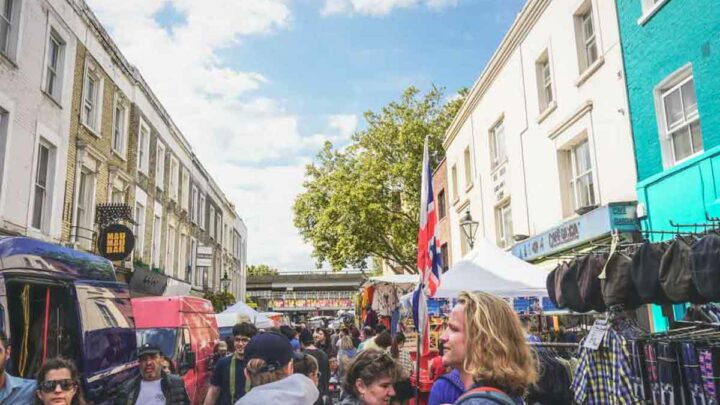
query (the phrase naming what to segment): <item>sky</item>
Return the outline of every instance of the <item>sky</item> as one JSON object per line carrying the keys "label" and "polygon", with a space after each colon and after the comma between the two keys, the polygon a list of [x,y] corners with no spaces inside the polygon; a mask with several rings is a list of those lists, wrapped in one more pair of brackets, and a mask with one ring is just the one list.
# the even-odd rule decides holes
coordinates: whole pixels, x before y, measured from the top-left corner
{"label": "sky", "polygon": [[365,128],[363,113],[369,110],[378,111],[412,85],[426,92],[434,85],[445,88],[448,98],[464,87],[472,86],[521,8],[525,0],[86,0],[129,61],[138,69],[173,118],[198,157],[232,202],[248,228],[248,264],[267,264],[283,271],[309,271],[315,268],[311,245],[304,243],[293,225],[292,203],[302,189],[305,168],[327,140],[338,146],[347,145],[353,132]]}

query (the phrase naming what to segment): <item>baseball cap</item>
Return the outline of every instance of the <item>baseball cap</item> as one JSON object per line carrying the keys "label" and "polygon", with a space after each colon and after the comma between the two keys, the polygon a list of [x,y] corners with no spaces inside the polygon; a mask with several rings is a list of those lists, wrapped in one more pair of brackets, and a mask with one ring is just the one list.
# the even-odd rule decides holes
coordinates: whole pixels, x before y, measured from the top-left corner
{"label": "baseball cap", "polygon": [[262,359],[266,364],[261,370],[262,372],[273,371],[283,367],[289,363],[293,358],[293,349],[288,339],[284,335],[274,332],[264,332],[256,335],[252,338],[245,348],[244,356],[246,364],[253,359]]}
{"label": "baseball cap", "polygon": [[159,346],[155,344],[151,343],[145,343],[138,348],[138,357],[149,354],[161,354],[162,356],[162,352]]}
{"label": "baseball cap", "polygon": [[221,349],[227,350],[227,343],[224,341],[219,341],[217,344],[219,350],[223,350]]}

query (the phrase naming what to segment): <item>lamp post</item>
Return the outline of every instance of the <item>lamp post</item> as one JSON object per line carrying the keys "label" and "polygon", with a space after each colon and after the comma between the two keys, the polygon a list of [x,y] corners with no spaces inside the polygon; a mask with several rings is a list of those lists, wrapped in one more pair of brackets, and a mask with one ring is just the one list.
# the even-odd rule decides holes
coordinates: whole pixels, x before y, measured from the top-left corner
{"label": "lamp post", "polygon": [[471,215],[469,209],[467,209],[465,214],[460,223],[461,228],[467,239],[469,244],[470,250],[472,250],[474,245],[474,240],[476,233],[478,229],[479,222],[473,220]]}
{"label": "lamp post", "polygon": [[220,281],[221,281],[221,285],[223,290],[223,292],[227,292],[231,281],[229,277],[228,276],[227,271],[225,271],[223,276]]}

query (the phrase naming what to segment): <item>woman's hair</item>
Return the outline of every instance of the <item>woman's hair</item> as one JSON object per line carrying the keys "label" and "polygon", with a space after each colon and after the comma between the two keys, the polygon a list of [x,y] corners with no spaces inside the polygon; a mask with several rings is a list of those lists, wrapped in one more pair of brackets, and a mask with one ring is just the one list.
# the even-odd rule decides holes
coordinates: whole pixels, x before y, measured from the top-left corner
{"label": "woman's hair", "polygon": [[405,335],[402,332],[398,331],[395,336],[392,343],[390,353],[391,351],[391,355],[394,359],[398,359],[400,354],[400,346],[405,343],[406,339]]}
{"label": "woman's hair", "polygon": [[343,390],[357,398],[358,394],[355,384],[358,379],[362,380],[365,385],[370,385],[383,378],[390,377],[394,383],[401,378],[402,370],[400,366],[386,352],[372,349],[368,349],[361,352],[352,361],[343,380]]}
{"label": "woman's hair", "polygon": [[385,349],[386,349],[392,345],[392,338],[389,332],[388,331],[384,331],[382,332],[376,336],[374,341],[380,348]]}
{"label": "woman's hair", "polygon": [[164,360],[168,362],[170,374],[176,374],[176,371],[175,366],[171,358],[167,356],[164,355],[162,356],[163,360]]}
{"label": "woman's hair", "polygon": [[299,373],[309,377],[314,373],[318,372],[318,363],[317,359],[313,356],[304,352],[302,359],[294,359],[293,361],[294,373]]}
{"label": "woman's hair", "polygon": [[331,348],[330,335],[328,329],[324,328],[317,328],[316,332],[322,332],[324,337],[324,341],[320,343],[316,343],[316,346],[321,349],[327,353],[328,353],[330,348]]}
{"label": "woman's hair", "polygon": [[245,367],[250,377],[250,382],[252,387],[255,387],[281,380],[286,377],[285,366],[270,371],[266,371],[264,368],[267,364],[263,359],[250,359]]}
{"label": "woman's hair", "polygon": [[511,307],[502,298],[483,292],[468,292],[464,291],[459,294],[458,303],[464,305],[464,332],[466,351],[463,367],[464,371],[472,376],[474,381],[503,390],[510,395],[522,395],[528,387],[538,379],[537,362],[525,339],[525,335],[518,318]]}
{"label": "woman's hair", "polygon": [[355,349],[355,347],[352,340],[349,336],[344,336],[340,341],[340,349],[345,350],[350,350]]}
{"label": "woman's hair", "polygon": [[[50,370],[67,369],[70,371],[71,379],[75,382],[76,388],[76,392],[71,402],[71,405],[79,405],[83,403],[81,385],[80,387],[78,372],[77,368],[72,360],[60,357],[48,359],[38,372],[37,377],[37,388],[39,391],[40,384],[45,381],[46,376]],[[43,405],[43,403],[36,395],[35,402],[36,405]]]}

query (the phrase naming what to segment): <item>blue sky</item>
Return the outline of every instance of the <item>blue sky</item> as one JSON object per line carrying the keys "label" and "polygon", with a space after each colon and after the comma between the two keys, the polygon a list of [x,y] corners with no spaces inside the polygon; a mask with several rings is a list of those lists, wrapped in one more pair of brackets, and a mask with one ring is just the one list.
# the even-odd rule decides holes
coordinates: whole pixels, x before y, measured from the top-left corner
{"label": "blue sky", "polygon": [[325,139],[338,144],[347,143],[352,132],[364,127],[362,115],[367,110],[377,110],[397,97],[411,84],[426,92],[432,84],[445,87],[449,96],[462,87],[471,87],[525,1],[522,0],[107,0],[87,0],[130,61],[137,66],[179,126],[198,156],[232,201],[249,228],[248,258],[251,264],[265,263],[286,270],[309,270],[315,264],[310,257],[311,247],[302,242],[292,224],[291,206],[295,195],[302,191],[303,166],[311,161]]}

